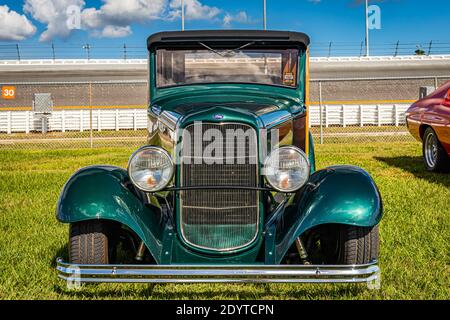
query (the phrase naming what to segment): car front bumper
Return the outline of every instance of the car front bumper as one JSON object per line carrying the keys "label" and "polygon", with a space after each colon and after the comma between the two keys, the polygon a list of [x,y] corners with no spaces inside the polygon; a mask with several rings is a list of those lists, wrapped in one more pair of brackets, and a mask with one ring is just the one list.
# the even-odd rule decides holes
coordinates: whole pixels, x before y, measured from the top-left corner
{"label": "car front bumper", "polygon": [[260,282],[299,283],[380,283],[380,269],[375,260],[371,263],[362,265],[137,265],[89,265],[69,264],[58,257],[56,269],[60,278],[72,283],[95,282],[146,283],[175,283],[216,282]]}

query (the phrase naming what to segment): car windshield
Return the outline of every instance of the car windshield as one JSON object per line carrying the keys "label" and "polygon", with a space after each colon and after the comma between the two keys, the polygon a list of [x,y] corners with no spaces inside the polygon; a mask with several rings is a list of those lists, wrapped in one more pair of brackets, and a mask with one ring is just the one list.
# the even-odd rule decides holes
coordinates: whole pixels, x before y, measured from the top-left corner
{"label": "car windshield", "polygon": [[256,49],[246,48],[250,43],[234,49],[222,49],[212,48],[200,42],[201,47],[197,49],[157,49],[156,54],[157,87],[163,87],[188,84],[217,83],[252,83],[296,87],[297,83],[298,57],[299,53],[298,49]]}

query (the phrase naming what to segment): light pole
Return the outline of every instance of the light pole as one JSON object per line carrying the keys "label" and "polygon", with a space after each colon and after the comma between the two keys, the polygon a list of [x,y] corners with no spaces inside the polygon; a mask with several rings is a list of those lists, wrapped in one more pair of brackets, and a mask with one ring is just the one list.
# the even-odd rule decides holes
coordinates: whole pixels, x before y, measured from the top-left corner
{"label": "light pole", "polygon": [[90,60],[90,51],[91,47],[90,44],[86,44],[81,47],[86,50],[87,56],[87,60]]}
{"label": "light pole", "polygon": [[366,56],[368,57],[370,55],[369,48],[369,28],[368,11],[368,0],[365,0],[365,9],[366,27]]}
{"label": "light pole", "polygon": [[266,16],[266,0],[263,0],[263,26],[264,30],[267,30],[267,25],[266,21],[267,23]]}
{"label": "light pole", "polygon": [[184,22],[185,24],[184,19],[185,19],[184,16],[184,9],[185,5],[184,4],[184,0],[181,0],[181,13],[182,27],[182,31],[184,31]]}

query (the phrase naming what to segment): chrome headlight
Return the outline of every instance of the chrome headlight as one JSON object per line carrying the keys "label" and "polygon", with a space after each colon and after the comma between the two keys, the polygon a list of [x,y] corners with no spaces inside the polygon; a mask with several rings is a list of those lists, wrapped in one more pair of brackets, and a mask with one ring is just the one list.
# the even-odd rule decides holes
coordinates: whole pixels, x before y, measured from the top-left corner
{"label": "chrome headlight", "polygon": [[152,146],[144,146],[136,151],[130,158],[128,166],[128,174],[133,184],[140,189],[147,192],[154,192],[163,189],[171,181],[174,171],[174,165],[170,156],[164,149]]}
{"label": "chrome headlight", "polygon": [[294,192],[301,188],[308,180],[310,172],[310,165],[306,154],[300,149],[294,146],[286,146],[273,150],[267,158],[264,165],[264,174],[269,184],[275,189],[281,192]]}

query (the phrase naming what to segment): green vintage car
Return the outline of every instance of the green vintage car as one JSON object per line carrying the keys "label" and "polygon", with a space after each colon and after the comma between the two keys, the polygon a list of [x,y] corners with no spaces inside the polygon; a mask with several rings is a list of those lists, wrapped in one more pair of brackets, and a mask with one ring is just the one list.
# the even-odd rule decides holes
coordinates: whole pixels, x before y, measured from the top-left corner
{"label": "green vintage car", "polygon": [[131,156],[127,169],[104,165],[82,168],[69,179],[62,190],[57,206],[57,220],[70,225],[68,262],[60,258],[57,262],[58,276],[69,281],[98,282],[371,282],[380,278],[377,260],[379,248],[378,226],[383,210],[381,196],[369,173],[360,168],[348,165],[337,165],[316,171],[313,141],[308,122],[309,92],[309,37],[303,33],[279,31],[216,30],[155,33],[148,38],[149,70],[148,143]]}

